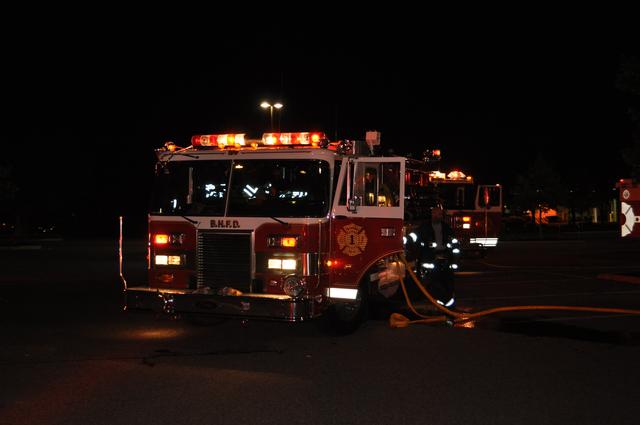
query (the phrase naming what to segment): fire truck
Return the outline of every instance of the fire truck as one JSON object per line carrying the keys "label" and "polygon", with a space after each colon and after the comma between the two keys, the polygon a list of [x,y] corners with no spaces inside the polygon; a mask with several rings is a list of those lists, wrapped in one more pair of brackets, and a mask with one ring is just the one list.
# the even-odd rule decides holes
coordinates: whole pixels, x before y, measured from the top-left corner
{"label": "fire truck", "polygon": [[440,203],[446,211],[448,221],[458,239],[463,252],[475,252],[484,255],[487,249],[497,247],[502,220],[502,188],[500,184],[476,184],[473,177],[459,170],[454,170],[447,173],[440,171],[440,149],[426,150],[422,161],[409,159],[407,163],[407,168],[405,179],[408,194],[406,207],[408,216],[424,216],[424,207],[429,207],[435,203]]}
{"label": "fire truck", "polygon": [[[405,275],[405,266],[400,260],[408,228],[426,217],[414,208],[410,217],[405,217],[405,201],[411,196],[406,187],[414,187],[412,170],[418,173],[418,163],[399,156],[382,156],[373,154],[380,142],[380,132],[367,132],[365,141],[329,141],[323,133],[299,132],[295,133],[266,133],[259,139],[249,139],[243,134],[194,135],[188,148],[179,148],[170,142],[157,151],[156,175],[148,221],[148,283],[130,286],[121,274],[124,284],[126,309],[151,309],[173,314],[189,313],[293,321],[302,321],[327,313],[337,328],[349,332],[364,319],[369,301],[375,298],[385,299],[397,293],[399,277]],[[421,200],[420,207],[426,207],[427,198]]]}
{"label": "fire truck", "polygon": [[633,238],[640,237],[640,183],[631,179],[621,179],[617,184],[620,194],[620,217],[619,221],[621,228],[621,237],[626,238]]}

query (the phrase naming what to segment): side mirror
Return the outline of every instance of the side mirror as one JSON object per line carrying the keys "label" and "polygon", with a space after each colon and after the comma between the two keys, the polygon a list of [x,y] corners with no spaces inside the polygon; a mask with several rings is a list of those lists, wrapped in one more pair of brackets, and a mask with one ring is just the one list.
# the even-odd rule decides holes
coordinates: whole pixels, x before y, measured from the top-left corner
{"label": "side mirror", "polygon": [[354,213],[357,212],[357,207],[361,205],[361,197],[357,196],[353,197],[348,200],[347,210]]}

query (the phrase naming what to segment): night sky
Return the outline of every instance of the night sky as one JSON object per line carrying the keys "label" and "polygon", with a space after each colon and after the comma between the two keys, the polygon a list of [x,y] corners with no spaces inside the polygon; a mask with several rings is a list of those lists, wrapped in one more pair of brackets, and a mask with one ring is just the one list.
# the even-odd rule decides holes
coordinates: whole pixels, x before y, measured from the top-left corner
{"label": "night sky", "polygon": [[615,87],[621,61],[638,53],[629,35],[592,25],[567,26],[563,22],[476,26],[433,26],[435,18],[401,26],[386,26],[380,21],[364,21],[357,27],[346,22],[302,25],[264,31],[232,31],[213,22],[178,26],[169,21],[128,22],[79,20],[67,25],[37,22],[33,33],[15,42],[5,37],[4,48],[2,163],[11,166],[23,209],[52,217],[71,216],[81,224],[90,216],[105,224],[121,213],[139,222],[146,212],[149,186],[153,172],[153,150],[169,140],[186,147],[192,134],[242,132],[258,137],[269,128],[269,113],[259,107],[261,100],[280,101],[285,105],[279,118],[282,131],[322,130],[331,138],[363,139],[366,130],[381,130],[383,146],[400,154],[418,157],[425,148],[441,148],[446,168],[461,167],[482,182],[513,186],[517,174],[525,171],[539,153],[543,155],[568,183],[608,187],[627,172],[619,151],[631,145],[630,98]]}

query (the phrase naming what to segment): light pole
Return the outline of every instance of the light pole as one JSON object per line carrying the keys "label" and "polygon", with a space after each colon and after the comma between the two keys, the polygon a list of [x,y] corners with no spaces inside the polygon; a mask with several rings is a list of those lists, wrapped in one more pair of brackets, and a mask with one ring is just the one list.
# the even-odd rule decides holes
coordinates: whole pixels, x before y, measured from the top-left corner
{"label": "light pole", "polygon": [[273,105],[266,101],[263,101],[260,105],[262,108],[267,109],[267,107],[270,111],[270,128],[272,133],[274,131],[273,118],[273,109],[275,108],[279,110],[283,107],[282,103],[278,102],[274,104]]}

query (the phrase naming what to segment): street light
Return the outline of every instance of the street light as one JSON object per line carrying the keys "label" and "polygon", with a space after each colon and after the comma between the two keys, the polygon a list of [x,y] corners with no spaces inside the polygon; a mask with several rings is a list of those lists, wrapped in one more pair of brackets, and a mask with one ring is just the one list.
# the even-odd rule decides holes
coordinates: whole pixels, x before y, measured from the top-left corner
{"label": "street light", "polygon": [[273,118],[273,109],[275,108],[279,110],[283,107],[283,104],[278,102],[274,104],[273,105],[266,101],[263,101],[260,105],[262,108],[267,109],[267,107],[270,111],[270,125],[272,133],[274,131]]}

